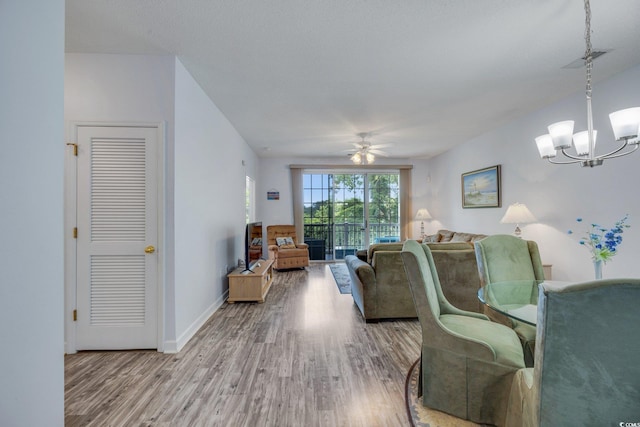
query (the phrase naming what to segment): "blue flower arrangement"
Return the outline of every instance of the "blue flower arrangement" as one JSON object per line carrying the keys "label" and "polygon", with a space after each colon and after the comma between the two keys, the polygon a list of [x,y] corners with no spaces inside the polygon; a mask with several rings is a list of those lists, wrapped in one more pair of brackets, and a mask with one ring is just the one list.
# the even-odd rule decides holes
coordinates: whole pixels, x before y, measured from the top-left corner
{"label": "blue flower arrangement", "polygon": [[[593,261],[602,261],[606,263],[610,259],[617,254],[618,246],[623,242],[622,234],[625,228],[630,228],[630,225],[626,223],[628,219],[628,213],[621,220],[617,221],[613,227],[608,229],[594,223],[591,224],[591,228],[579,242],[582,245],[588,247],[592,255]],[[581,217],[576,219],[579,224],[583,221]],[[567,233],[574,234],[570,229]]]}

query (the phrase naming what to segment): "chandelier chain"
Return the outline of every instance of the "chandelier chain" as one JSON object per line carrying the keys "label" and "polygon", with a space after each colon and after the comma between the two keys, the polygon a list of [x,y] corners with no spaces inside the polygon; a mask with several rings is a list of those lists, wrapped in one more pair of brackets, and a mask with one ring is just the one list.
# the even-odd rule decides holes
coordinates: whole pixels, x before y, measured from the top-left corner
{"label": "chandelier chain", "polygon": [[585,53],[586,73],[586,89],[587,95],[590,99],[592,92],[591,81],[592,67],[593,67],[592,63],[593,59],[592,56],[591,33],[591,15],[590,2],[589,0],[585,0],[584,4],[585,6],[585,39],[586,49]]}

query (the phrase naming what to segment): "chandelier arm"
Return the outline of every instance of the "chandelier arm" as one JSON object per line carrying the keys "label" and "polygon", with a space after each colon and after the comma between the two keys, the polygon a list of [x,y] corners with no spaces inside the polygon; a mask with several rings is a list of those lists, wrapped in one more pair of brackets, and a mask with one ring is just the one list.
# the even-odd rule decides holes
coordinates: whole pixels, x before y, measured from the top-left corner
{"label": "chandelier arm", "polygon": [[[629,145],[625,142],[621,147],[604,155],[596,156],[590,160],[601,160],[613,158],[620,157],[630,154],[634,152],[640,148],[640,144],[636,144],[630,151],[626,151],[622,153],[618,153],[622,150]],[[560,161],[552,160],[552,158],[547,158],[548,161],[553,164],[569,164],[582,163],[591,159],[583,157],[578,157],[566,152],[565,149],[561,149],[563,155],[573,160],[564,161]]]}
{"label": "chandelier arm", "polygon": [[561,149],[562,154],[568,158],[575,160],[575,162],[573,161],[567,163],[572,163],[584,161],[585,159],[585,157],[581,157],[573,155],[565,151],[564,147],[563,149]]}
{"label": "chandelier arm", "polygon": [[606,155],[598,156],[599,157],[603,159],[607,159],[621,157],[632,153],[636,151],[640,146],[640,144],[634,144],[634,146],[631,150],[620,153],[619,153],[621,150],[629,145],[626,141],[625,143],[622,147],[607,154]]}
{"label": "chandelier arm", "polygon": [[579,159],[568,161],[556,161],[551,159],[553,158],[547,158],[548,161],[553,164],[573,164],[578,163],[584,160],[585,159]]}
{"label": "chandelier arm", "polygon": [[621,146],[614,150],[608,153],[597,156],[594,156],[594,158],[601,158],[601,159],[617,157],[624,155],[622,154],[621,154],[617,156],[615,155],[625,148],[628,144],[629,143],[625,140]]}

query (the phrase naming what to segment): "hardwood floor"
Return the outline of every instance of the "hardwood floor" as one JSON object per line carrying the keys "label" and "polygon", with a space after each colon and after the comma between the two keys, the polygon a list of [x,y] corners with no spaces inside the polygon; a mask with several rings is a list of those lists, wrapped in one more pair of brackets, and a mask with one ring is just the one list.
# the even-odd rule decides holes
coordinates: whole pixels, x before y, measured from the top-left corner
{"label": "hardwood floor", "polygon": [[404,402],[404,381],[409,367],[418,358],[421,336],[418,320],[386,321],[375,324],[365,324],[350,295],[340,294],[327,264],[313,264],[304,271],[278,272],[264,304],[248,303],[225,304],[217,311],[179,354],[164,354],[153,351],[83,352],[65,357],[65,420],[67,426],[408,426]]}

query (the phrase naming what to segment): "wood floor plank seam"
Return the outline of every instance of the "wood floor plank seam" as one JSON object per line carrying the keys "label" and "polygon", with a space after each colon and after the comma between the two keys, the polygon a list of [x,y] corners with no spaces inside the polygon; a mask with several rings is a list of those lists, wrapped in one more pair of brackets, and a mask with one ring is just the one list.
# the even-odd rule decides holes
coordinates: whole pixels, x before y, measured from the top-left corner
{"label": "wood floor plank seam", "polygon": [[147,351],[82,352],[65,356],[65,422],[66,426],[252,426],[408,426],[404,404],[404,384],[407,371],[419,355],[421,338],[418,320],[393,320],[370,324],[364,322],[350,295],[340,294],[327,264],[313,264],[306,269],[274,273],[274,282],[264,304],[246,303],[225,304],[218,309],[178,354],[164,354]]}

